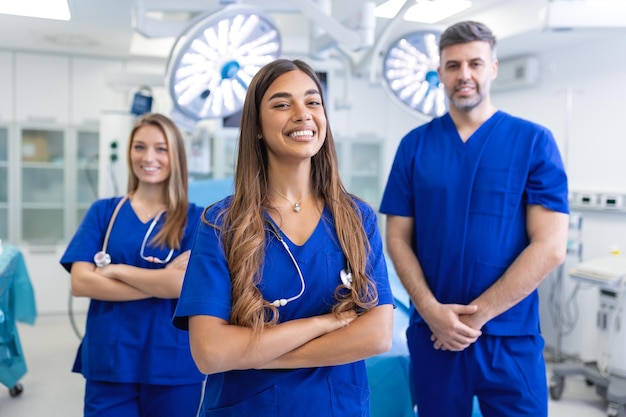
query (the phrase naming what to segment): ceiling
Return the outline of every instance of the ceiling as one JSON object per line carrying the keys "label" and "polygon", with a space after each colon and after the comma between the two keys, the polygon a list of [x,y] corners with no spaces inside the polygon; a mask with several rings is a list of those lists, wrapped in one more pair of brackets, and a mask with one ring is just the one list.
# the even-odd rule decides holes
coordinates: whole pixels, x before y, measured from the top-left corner
{"label": "ceiling", "polygon": [[[217,11],[226,3],[237,3],[236,1],[216,0],[69,0],[72,20],[68,22],[0,15],[0,49],[21,50],[127,58],[140,57],[167,58],[178,34],[189,26],[189,19],[201,13]],[[606,30],[553,31],[544,29],[543,11],[549,0],[473,0],[473,7],[439,23],[441,28],[459,20],[471,19],[481,21],[489,25],[498,37],[500,58],[531,53],[574,43],[592,37],[608,36]],[[253,4],[268,12],[278,25],[283,41],[283,50],[285,54],[305,53],[314,23],[303,13],[302,2],[314,4],[316,0],[250,0],[247,4]],[[332,4],[331,21],[340,22],[355,15],[367,0],[329,0]],[[376,19],[376,33],[378,39],[384,33],[390,38],[426,26],[397,20],[392,29],[384,30],[391,20]],[[160,23],[146,17],[146,11],[168,11],[168,20]],[[384,0],[375,0],[376,5]]]}

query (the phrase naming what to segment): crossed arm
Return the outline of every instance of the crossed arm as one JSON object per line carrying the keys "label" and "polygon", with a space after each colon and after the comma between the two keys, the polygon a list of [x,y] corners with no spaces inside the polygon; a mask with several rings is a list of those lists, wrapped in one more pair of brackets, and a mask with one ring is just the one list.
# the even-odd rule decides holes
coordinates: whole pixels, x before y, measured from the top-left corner
{"label": "crossed arm", "polygon": [[238,369],[260,369],[293,368],[328,366],[349,363],[382,353],[390,349],[393,327],[393,305],[380,305],[357,317],[354,312],[346,313],[339,317],[329,314],[289,321],[265,328],[256,341],[250,328],[232,325],[221,319],[209,316],[193,316],[189,318],[189,329],[192,354],[197,365],[203,373],[209,374]]}
{"label": "crossed arm", "polygon": [[440,304],[429,288],[420,265],[412,248],[413,217],[387,216],[387,247],[399,277],[420,314],[429,326],[432,333],[431,339],[435,349],[458,351],[465,349],[481,335],[480,329],[490,320],[518,303],[535,289],[553,268],[563,262],[566,251],[568,224],[568,215],[552,211],[538,205],[530,205],[527,212],[527,232],[531,242],[498,280],[482,294],[468,305],[450,304]]}
{"label": "crossed arm", "polygon": [[99,269],[91,262],[75,262],[71,269],[71,279],[72,295],[79,297],[88,297],[108,301],[130,301],[153,297],[162,298],[179,298],[190,250],[182,253],[161,269],[151,269],[141,268],[124,264],[110,264]]}

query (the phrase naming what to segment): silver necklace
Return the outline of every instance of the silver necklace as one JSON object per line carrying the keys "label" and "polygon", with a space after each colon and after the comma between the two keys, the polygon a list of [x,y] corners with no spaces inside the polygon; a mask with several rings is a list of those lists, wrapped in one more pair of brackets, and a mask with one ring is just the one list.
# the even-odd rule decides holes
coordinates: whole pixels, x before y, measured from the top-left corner
{"label": "silver necklace", "polygon": [[[136,208],[141,212],[141,214],[149,220],[153,218],[154,215],[145,211],[141,205],[136,205],[136,204],[132,206]],[[161,213],[162,209],[161,211],[157,211],[157,213]]]}
{"label": "silver necklace", "polygon": [[279,191],[272,187],[270,187],[271,189],[281,197],[287,201],[292,205],[292,208],[294,212],[299,213],[301,209],[300,204],[302,201],[304,197],[302,197],[299,201],[294,203],[290,201],[287,197],[280,193]]}

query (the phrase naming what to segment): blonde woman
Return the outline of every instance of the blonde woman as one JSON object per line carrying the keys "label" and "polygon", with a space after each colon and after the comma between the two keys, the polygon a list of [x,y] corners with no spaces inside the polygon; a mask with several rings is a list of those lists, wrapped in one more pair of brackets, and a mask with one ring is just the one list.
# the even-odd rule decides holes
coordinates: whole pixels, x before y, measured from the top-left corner
{"label": "blonde woman", "polygon": [[61,260],[61,264],[70,272],[73,296],[91,298],[84,337],[72,371],[82,373],[86,380],[84,415],[91,417],[149,417],[195,416],[201,395],[203,377],[192,360],[187,334],[173,327],[170,320],[180,293],[194,233],[203,210],[188,202],[186,157],[181,133],[170,119],[160,114],[146,114],[138,120],[131,132],[127,152],[129,170],[128,195],[98,200],[91,206]]}

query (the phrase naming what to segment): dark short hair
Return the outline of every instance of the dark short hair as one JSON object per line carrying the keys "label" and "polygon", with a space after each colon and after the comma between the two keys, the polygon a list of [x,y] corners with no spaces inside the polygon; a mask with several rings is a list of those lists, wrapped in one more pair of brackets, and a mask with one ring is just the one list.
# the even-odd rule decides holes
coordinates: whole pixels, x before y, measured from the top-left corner
{"label": "dark short hair", "polygon": [[496,38],[490,29],[485,24],[473,21],[461,21],[447,28],[441,35],[439,43],[439,52],[441,53],[445,47],[453,45],[475,41],[483,41],[488,43],[494,55],[495,55],[496,45]]}

